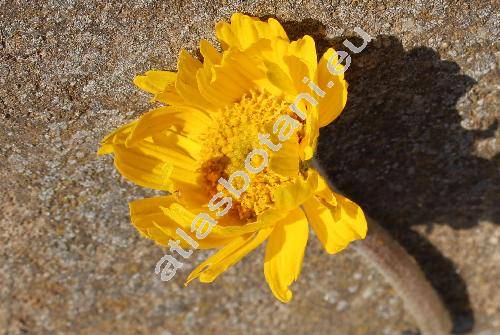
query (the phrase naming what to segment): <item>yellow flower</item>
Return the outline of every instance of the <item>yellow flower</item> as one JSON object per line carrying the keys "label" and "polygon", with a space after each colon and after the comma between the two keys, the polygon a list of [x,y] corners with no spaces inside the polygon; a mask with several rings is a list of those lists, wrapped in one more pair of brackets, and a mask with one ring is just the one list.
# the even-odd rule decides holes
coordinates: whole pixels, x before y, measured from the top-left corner
{"label": "yellow flower", "polygon": [[[187,283],[197,278],[202,282],[210,282],[267,239],[264,267],[265,278],[275,296],[285,303],[293,297],[289,287],[298,277],[309,233],[309,223],[328,253],[336,253],[343,249],[353,240],[365,238],[367,227],[362,210],[353,202],[331,190],[326,182],[310,164],[316,145],[320,127],[326,126],[341,113],[347,98],[347,86],[342,73],[332,76],[327,62],[338,57],[333,49],[329,49],[318,62],[314,41],[309,35],[291,43],[281,25],[272,17],[267,22],[237,13],[232,16],[231,23],[219,22],[215,28],[222,52],[203,39],[200,44],[203,63],[182,49],[178,61],[178,72],[149,71],[133,80],[138,87],[154,95],[153,100],[163,104],[110,134],[102,142],[99,154],[113,153],[116,168],[127,179],[141,186],[170,192],[164,196],[130,202],[131,221],[140,233],[162,245],[177,237],[179,227],[198,243],[201,249],[220,249],[188,275]],[[198,213],[211,214],[202,220]],[[334,65],[334,69],[343,69],[340,64]],[[190,246],[182,239],[182,247]]]}

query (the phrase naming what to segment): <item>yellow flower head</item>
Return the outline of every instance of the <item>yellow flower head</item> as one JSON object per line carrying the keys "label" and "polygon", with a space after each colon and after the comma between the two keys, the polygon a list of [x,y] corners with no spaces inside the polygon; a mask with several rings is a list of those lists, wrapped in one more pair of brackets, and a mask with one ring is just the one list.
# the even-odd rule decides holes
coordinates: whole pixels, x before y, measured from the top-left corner
{"label": "yellow flower head", "polygon": [[[102,142],[99,154],[113,153],[115,166],[124,177],[141,186],[167,191],[169,195],[130,202],[131,221],[140,233],[162,245],[168,245],[170,240],[180,240],[183,248],[195,245],[202,249],[219,249],[189,275],[187,282],[197,278],[202,282],[211,282],[220,274],[262,243],[267,240],[264,267],[265,277],[274,295],[283,302],[288,302],[292,296],[289,286],[299,276],[310,225],[328,253],[335,253],[345,248],[351,241],[365,237],[367,228],[362,210],[353,202],[331,190],[325,181],[309,163],[313,156],[320,128],[330,123],[341,113],[347,98],[347,85],[340,70],[336,76],[331,73],[331,59],[337,60],[336,52],[330,48],[318,62],[314,41],[309,35],[291,43],[281,25],[274,18],[264,21],[237,13],[231,17],[231,23],[219,22],[216,31],[222,52],[203,39],[200,43],[202,62],[184,50],[180,52],[177,72],[149,71],[133,80],[138,87],[154,95],[153,100],[164,104],[110,134]],[[342,69],[341,64],[333,64],[334,69]]]}

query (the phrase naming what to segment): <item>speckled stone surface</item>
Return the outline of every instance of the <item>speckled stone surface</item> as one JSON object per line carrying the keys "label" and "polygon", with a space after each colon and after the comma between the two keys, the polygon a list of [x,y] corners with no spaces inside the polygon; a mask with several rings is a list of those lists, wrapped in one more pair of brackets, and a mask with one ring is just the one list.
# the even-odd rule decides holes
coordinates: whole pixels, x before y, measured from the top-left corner
{"label": "speckled stone surface", "polygon": [[102,136],[148,109],[148,97],[132,86],[132,77],[148,69],[175,69],[177,54],[182,47],[194,52],[201,37],[214,42],[214,24],[238,11],[261,17],[273,16],[282,21],[291,36],[312,35],[321,49],[354,35],[353,28],[359,26],[375,38],[366,50],[355,56],[347,76],[350,86],[349,102],[342,117],[322,132],[319,157],[334,182],[384,225],[416,257],[453,312],[456,331],[485,335],[500,333],[499,172],[498,166],[499,6],[496,1],[240,1],[145,1],[122,4],[99,1],[0,1],[0,333],[9,334],[358,334],[412,334],[416,327],[401,302],[382,277],[350,249],[334,257],[323,252],[314,237],[310,240],[301,277],[294,287],[294,300],[287,306],[276,301],[267,288],[262,273],[262,249],[257,250],[211,285],[196,283],[185,289],[182,283],[189,270],[208,255],[197,251],[173,281],[164,284],[153,273],[154,265],[164,252],[150,241],[141,239],[129,223],[127,201],[155,194],[124,181],[114,169],[111,157],[97,158],[95,153]]}

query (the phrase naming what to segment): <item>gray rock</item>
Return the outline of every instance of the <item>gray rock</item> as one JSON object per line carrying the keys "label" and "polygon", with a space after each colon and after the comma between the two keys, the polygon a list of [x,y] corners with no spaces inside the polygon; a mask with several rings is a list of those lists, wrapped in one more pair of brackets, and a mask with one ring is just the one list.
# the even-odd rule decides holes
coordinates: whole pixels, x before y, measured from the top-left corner
{"label": "gray rock", "polygon": [[[256,251],[210,286],[196,283],[184,289],[182,276],[208,255],[199,251],[174,282],[162,283],[152,271],[163,251],[148,240],[142,239],[129,223],[127,201],[157,194],[125,182],[114,169],[111,157],[96,158],[97,144],[107,133],[149,109],[148,97],[133,87],[132,78],[148,69],[174,69],[181,46],[194,52],[201,37],[215,42],[214,24],[238,11],[257,16],[277,16],[292,37],[310,34],[317,40],[319,50],[338,44],[358,25],[375,38],[371,45],[355,58],[347,77],[350,85],[349,102],[344,114],[321,134],[319,157],[337,185],[392,231],[420,262],[453,311],[458,331],[474,328],[486,334],[500,332],[499,257],[492,235],[498,240],[498,92],[498,5],[492,1],[427,2],[365,1],[136,1],[120,4],[98,1],[0,2],[0,190],[0,329],[9,334],[83,333],[212,334],[368,334],[414,330],[414,324],[381,276],[350,250],[335,256],[326,255],[312,234],[301,277],[294,287],[294,300],[286,306],[274,300],[262,276],[262,250]],[[332,290],[339,292],[336,308],[324,296]],[[387,319],[381,319],[377,311],[386,311]],[[337,313],[340,302],[349,308]],[[358,290],[350,292],[354,280]]]}

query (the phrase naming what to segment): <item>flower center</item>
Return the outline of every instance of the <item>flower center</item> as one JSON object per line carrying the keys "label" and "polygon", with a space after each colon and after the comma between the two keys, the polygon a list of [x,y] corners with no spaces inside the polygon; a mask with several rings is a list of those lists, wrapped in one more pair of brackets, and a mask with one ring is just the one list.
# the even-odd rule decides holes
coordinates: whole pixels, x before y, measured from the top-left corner
{"label": "flower center", "polygon": [[[221,177],[227,179],[232,173],[238,170],[246,171],[244,166],[246,157],[253,149],[258,148],[266,150],[271,158],[271,151],[259,143],[258,133],[266,134],[272,132],[272,126],[280,115],[290,114],[289,105],[284,98],[274,96],[268,93],[251,91],[238,102],[217,111],[213,117],[213,121],[203,136],[201,153],[203,162],[201,170],[209,197],[220,191],[229,194],[217,181]],[[237,199],[233,195],[233,205],[232,210],[243,220],[253,220],[258,215],[273,205],[273,192],[278,186],[292,179],[273,172],[267,167],[261,172],[256,174],[248,173],[251,182],[245,192]],[[259,166],[261,162],[261,156],[254,156],[252,162],[253,166]],[[242,178],[236,178],[234,182],[235,187],[240,187],[244,184]]]}

